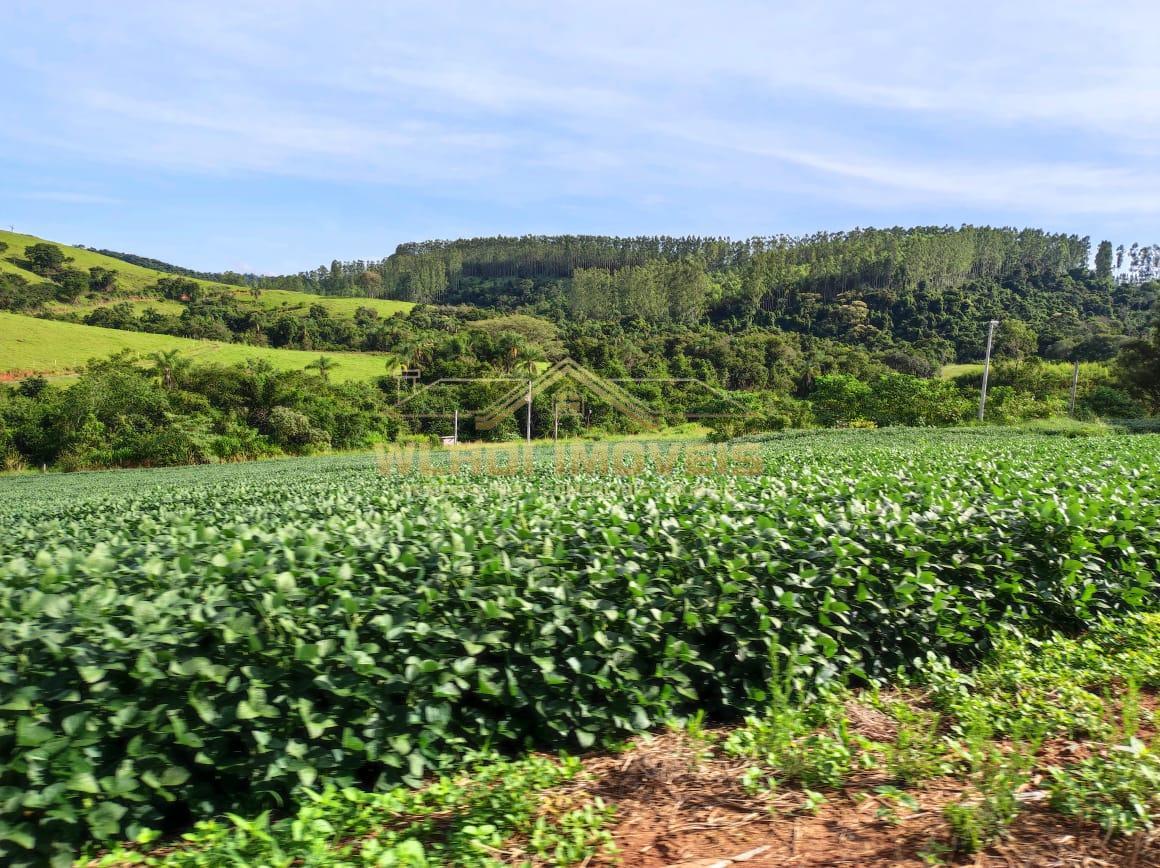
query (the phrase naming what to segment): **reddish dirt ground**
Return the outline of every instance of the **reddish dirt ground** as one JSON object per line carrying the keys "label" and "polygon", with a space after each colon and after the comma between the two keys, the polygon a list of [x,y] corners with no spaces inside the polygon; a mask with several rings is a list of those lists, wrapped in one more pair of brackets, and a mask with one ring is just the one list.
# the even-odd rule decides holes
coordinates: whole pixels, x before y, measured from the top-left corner
{"label": "reddish dirt ground", "polygon": [[[613,831],[619,862],[594,860],[590,865],[616,864],[652,868],[760,868],[767,866],[925,866],[923,853],[942,853],[942,864],[1021,868],[1025,866],[1156,866],[1160,867],[1160,832],[1107,841],[1098,826],[1057,815],[1046,806],[1042,775],[1034,775],[1018,795],[1024,807],[1002,840],[975,856],[956,860],[949,855],[950,831],[941,811],[944,805],[962,795],[963,781],[944,777],[908,790],[918,803],[918,810],[897,809],[898,821],[889,824],[877,814],[883,806],[873,788],[887,782],[879,772],[859,773],[841,791],[830,793],[814,815],[802,810],[802,792],[790,788],[754,795],[745,791],[738,779],[747,763],[725,758],[683,733],[671,732],[640,740],[625,753],[592,757],[584,762],[590,776],[557,795],[565,803],[596,796],[617,806],[617,823]],[[1087,744],[1060,739],[1043,744],[1036,768],[1078,761],[1091,752]],[[887,718],[863,707],[857,726],[868,737],[882,739]]]}

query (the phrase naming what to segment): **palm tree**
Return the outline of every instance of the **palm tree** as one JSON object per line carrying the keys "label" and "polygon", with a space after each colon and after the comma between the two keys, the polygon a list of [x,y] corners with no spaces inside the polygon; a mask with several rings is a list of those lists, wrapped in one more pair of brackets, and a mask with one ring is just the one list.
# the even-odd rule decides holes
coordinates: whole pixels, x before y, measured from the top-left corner
{"label": "palm tree", "polygon": [[256,358],[246,360],[246,370],[251,375],[242,379],[240,391],[246,407],[247,421],[256,427],[263,433],[267,433],[268,420],[273,409],[290,401],[292,397],[289,388],[268,360]]}
{"label": "palm tree", "polygon": [[403,367],[404,358],[400,352],[388,352],[383,354],[383,358],[388,375],[394,375],[397,377]]}
{"label": "palm tree", "polygon": [[324,356],[320,356],[317,360],[306,365],[306,369],[310,369],[317,370],[320,378],[324,383],[329,383],[330,371],[337,367],[338,363],[330,357]]}
{"label": "palm tree", "polygon": [[[428,340],[412,335],[405,335],[399,340],[394,349],[388,356],[388,360],[394,360],[400,369],[398,375],[401,379],[404,373],[419,366],[432,358],[433,344]],[[413,389],[415,383],[415,377],[409,377]]]}
{"label": "palm tree", "polygon": [[176,389],[178,375],[189,367],[190,360],[180,355],[180,351],[176,349],[153,352],[147,357],[154,362],[153,371],[161,380],[163,387],[168,390]]}
{"label": "palm tree", "polygon": [[415,336],[409,336],[401,340],[395,350],[398,355],[403,368],[410,368],[418,366],[422,362],[429,360],[432,347],[429,341]]}
{"label": "palm tree", "polygon": [[406,367],[403,363],[403,356],[397,352],[388,352],[383,356],[388,376],[393,376],[396,380],[396,401],[399,401],[401,386],[401,378],[402,370]]}
{"label": "palm tree", "polygon": [[514,372],[525,374],[530,378],[534,378],[539,374],[542,361],[534,355],[526,355],[514,365]]}

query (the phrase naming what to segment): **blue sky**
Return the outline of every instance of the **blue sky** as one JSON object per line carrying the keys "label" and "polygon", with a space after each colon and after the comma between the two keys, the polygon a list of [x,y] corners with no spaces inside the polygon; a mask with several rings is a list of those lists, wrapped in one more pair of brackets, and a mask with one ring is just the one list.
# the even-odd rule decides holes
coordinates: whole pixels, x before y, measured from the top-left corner
{"label": "blue sky", "polygon": [[876,225],[983,223],[1038,226],[1127,242],[1160,240],[1160,5],[1153,2],[724,2],[304,2],[181,2],[8,0],[0,33],[0,224],[65,242],[132,251],[204,269],[292,272],[338,258],[381,258],[400,241],[477,235],[547,233],[763,235]]}

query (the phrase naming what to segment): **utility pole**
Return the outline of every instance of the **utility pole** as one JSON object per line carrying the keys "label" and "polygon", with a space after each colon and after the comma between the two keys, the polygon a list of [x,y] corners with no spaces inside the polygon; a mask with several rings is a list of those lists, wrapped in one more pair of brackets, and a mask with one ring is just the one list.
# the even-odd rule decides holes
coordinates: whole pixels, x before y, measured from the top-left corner
{"label": "utility pole", "polygon": [[554,412],[553,441],[558,441],[559,408],[559,404],[558,400],[553,402]]}
{"label": "utility pole", "polygon": [[991,320],[988,324],[988,330],[984,366],[978,415],[978,419],[980,423],[984,421],[987,388],[988,384],[990,363],[993,341],[995,329],[1000,322],[997,320]]}
{"label": "utility pole", "polygon": [[526,438],[528,443],[531,444],[532,434],[531,422],[532,418],[532,380],[529,379],[526,400],[527,407],[526,424]]}
{"label": "utility pole", "polygon": [[456,407],[454,411],[454,421],[453,436],[454,444],[458,446],[458,408]]}
{"label": "utility pole", "polygon": [[1074,418],[1080,363],[1078,359],[1074,363],[1073,374],[1070,393],[1068,416]]}

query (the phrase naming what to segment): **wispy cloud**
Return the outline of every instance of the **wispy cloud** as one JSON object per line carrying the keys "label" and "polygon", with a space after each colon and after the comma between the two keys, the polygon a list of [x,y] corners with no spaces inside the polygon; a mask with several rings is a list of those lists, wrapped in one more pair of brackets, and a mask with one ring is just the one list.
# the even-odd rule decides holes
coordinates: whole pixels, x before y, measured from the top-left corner
{"label": "wispy cloud", "polygon": [[79,205],[120,205],[123,200],[105,195],[71,191],[23,191],[16,194],[18,198],[37,201]]}
{"label": "wispy cloud", "polygon": [[[654,231],[657,215],[732,215],[721,231],[776,231],[761,201],[778,201],[777,215],[806,214],[834,226],[874,217],[893,224],[938,215],[950,223],[969,216],[1003,223],[1085,221],[1148,233],[1160,215],[1160,62],[1160,7],[1142,0],[982,1],[970,7],[908,2],[701,0],[543,4],[522,0],[483,7],[465,0],[426,7],[351,1],[336,13],[320,0],[281,3],[276,16],[260,0],[152,5],[129,12],[117,5],[20,3],[0,51],[0,72],[19,84],[0,131],[0,155],[107,167],[111,172],[163,171],[177,177],[228,177],[239,185],[283,178],[286,182],[379,185],[389,194],[400,226],[481,225],[494,202],[492,231],[535,230],[582,209],[587,220],[621,226],[635,215],[639,231]],[[304,197],[287,205],[313,217],[318,203]],[[72,182],[48,175],[53,189]]]}

